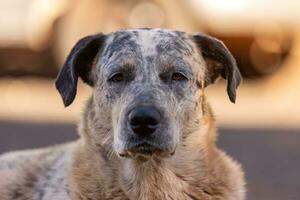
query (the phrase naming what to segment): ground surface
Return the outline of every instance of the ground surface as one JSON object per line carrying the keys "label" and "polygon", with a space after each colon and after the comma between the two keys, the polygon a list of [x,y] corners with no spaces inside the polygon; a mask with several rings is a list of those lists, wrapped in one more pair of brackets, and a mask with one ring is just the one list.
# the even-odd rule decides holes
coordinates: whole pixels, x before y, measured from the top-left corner
{"label": "ground surface", "polygon": [[[300,200],[300,194],[300,130],[280,130],[228,129],[220,129],[219,147],[227,151],[234,158],[241,162],[246,172],[248,195],[248,200]],[[36,148],[76,139],[76,126],[72,124],[26,123],[0,122],[0,153],[7,151],[18,149]]]}

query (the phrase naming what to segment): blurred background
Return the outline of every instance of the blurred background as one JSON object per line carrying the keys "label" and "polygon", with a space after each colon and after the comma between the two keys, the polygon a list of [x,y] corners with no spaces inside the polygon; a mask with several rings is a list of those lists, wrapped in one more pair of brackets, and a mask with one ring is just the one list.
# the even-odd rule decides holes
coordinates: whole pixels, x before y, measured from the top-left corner
{"label": "blurred background", "polygon": [[227,98],[224,80],[208,88],[207,95],[214,109],[220,132],[218,145],[239,161],[241,162],[246,172],[248,195],[248,200],[300,200],[300,46],[300,0],[131,0],[0,0],[0,153],[11,150],[40,147],[71,140],[77,138],[76,127],[83,105],[92,90],[80,82],[78,94],[74,104],[65,109],[61,100],[53,85],[56,76],[66,56],[76,41],[84,36],[99,32],[107,33],[123,28],[154,27],[170,28],[188,32],[203,32],[214,36],[224,41],[235,57],[244,78],[243,84],[238,91],[237,104],[231,104]]}

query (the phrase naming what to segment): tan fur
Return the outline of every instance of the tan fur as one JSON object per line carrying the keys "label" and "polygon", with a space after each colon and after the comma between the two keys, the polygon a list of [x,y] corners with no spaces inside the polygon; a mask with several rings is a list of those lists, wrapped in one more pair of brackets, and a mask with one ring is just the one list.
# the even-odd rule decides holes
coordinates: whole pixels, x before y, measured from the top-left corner
{"label": "tan fur", "polygon": [[[134,162],[130,160],[121,160],[115,155],[109,157],[105,154],[95,154],[92,144],[86,143],[82,143],[76,155],[73,170],[72,182],[73,198],[78,199],[141,199],[145,200],[158,199],[205,199],[239,200],[244,199],[245,194],[243,173],[239,164],[234,161],[223,152],[217,149],[215,145],[216,135],[213,116],[210,108],[204,98],[203,107],[204,119],[205,123],[200,133],[195,133],[195,135],[190,135],[186,142],[186,146],[179,149],[173,157],[166,160],[156,160],[155,158],[145,162]],[[90,121],[87,117],[83,122]]]}

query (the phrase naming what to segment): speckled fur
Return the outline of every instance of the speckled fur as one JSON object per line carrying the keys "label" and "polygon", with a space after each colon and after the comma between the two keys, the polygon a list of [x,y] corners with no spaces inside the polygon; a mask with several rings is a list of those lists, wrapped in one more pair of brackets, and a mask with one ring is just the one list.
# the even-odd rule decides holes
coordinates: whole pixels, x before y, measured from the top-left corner
{"label": "speckled fur", "polygon": [[[243,172],[239,164],[215,146],[215,141],[217,136],[213,114],[201,87],[215,81],[222,68],[222,60],[227,61],[226,55],[218,60],[218,54],[228,50],[217,40],[209,41],[221,44],[222,50],[216,48],[216,52],[209,52],[210,46],[206,44],[199,44],[199,40],[195,42],[189,34],[181,32],[161,29],[135,29],[119,31],[106,35],[101,34],[84,38],[76,44],[58,78],[57,85],[66,106],[74,100],[76,92],[77,77],[81,77],[84,81],[95,88],[92,96],[87,103],[86,108],[79,127],[80,139],[74,142],[44,149],[8,153],[0,156],[0,200],[7,200],[124,200],[156,200],[160,199],[173,200],[245,200],[245,185]],[[163,115],[163,123],[151,140],[168,154],[176,150],[173,156],[150,156],[145,160],[132,157],[119,157],[119,154],[127,151],[133,138],[127,125],[127,114],[131,107],[146,103],[153,105],[158,108]],[[235,90],[239,82],[237,69],[233,65],[225,68],[222,76],[236,85],[230,85],[231,99],[235,96]],[[116,71],[121,71],[125,73],[127,82],[115,84],[107,81],[109,76]],[[173,71],[179,71],[185,74],[187,81],[172,83],[168,78]],[[206,51],[202,54],[201,46],[207,47]]]}

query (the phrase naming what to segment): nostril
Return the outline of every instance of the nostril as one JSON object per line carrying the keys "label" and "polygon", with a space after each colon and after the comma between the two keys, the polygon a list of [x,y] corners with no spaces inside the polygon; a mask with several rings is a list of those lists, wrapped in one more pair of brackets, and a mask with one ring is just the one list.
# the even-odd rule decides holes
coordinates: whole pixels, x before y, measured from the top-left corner
{"label": "nostril", "polygon": [[139,120],[137,117],[133,117],[130,121],[130,125],[134,127],[138,127],[140,125]]}
{"label": "nostril", "polygon": [[149,118],[148,121],[148,125],[151,126],[157,126],[158,125],[158,121],[154,118]]}
{"label": "nostril", "polygon": [[154,118],[147,116],[139,117],[138,115],[137,117],[133,117],[130,121],[130,125],[133,127],[145,127],[154,128],[158,125],[158,121]]}

